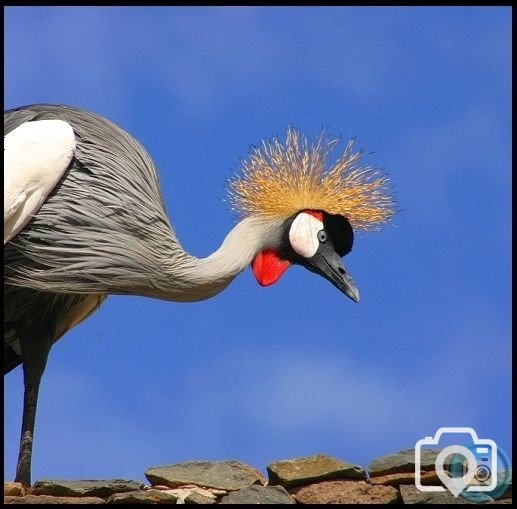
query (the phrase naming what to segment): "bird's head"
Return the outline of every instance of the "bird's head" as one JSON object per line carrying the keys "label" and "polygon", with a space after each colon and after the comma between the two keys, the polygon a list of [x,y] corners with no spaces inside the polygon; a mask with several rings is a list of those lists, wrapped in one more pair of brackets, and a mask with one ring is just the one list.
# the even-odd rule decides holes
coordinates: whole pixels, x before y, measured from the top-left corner
{"label": "bird's head", "polygon": [[230,180],[230,199],[234,209],[245,217],[262,217],[274,219],[281,229],[273,245],[268,245],[257,254],[251,265],[257,281],[264,287],[276,283],[291,264],[301,265],[325,278],[355,302],[359,302],[359,292],[340,259],[352,251],[354,236],[354,229],[367,230],[377,229],[391,218],[394,212],[394,200],[388,192],[388,179],[371,166],[362,166],[358,164],[362,152],[353,152],[353,141],[349,142],[343,154],[328,168],[327,162],[330,151],[335,147],[337,140],[325,138],[324,133],[312,144],[295,130],[290,128],[284,145],[277,138],[253,149],[248,159],[242,162],[242,175]]}
{"label": "bird's head", "polygon": [[301,265],[327,279],[355,302],[359,302],[359,293],[354,283],[342,263],[341,258],[351,251],[353,242],[353,230],[347,219],[339,215],[333,215],[317,210],[305,210],[291,216],[281,227],[283,231],[279,243],[276,247],[269,247],[257,254],[252,263],[252,268],[257,281],[263,286],[268,286],[278,281],[290,265],[295,264]]}

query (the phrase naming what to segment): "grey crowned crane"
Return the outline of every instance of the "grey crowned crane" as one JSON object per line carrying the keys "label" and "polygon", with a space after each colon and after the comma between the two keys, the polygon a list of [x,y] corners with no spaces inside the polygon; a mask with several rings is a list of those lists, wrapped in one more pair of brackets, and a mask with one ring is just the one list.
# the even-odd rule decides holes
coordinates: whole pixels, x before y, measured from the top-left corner
{"label": "grey crowned crane", "polygon": [[321,136],[312,144],[295,130],[289,128],[285,142],[275,139],[254,148],[242,165],[241,173],[229,182],[230,202],[241,218],[214,253],[205,258],[196,258],[183,249],[167,217],[155,167],[149,155],[138,141],[108,119],[71,106],[39,104],[4,111],[4,373],[22,364],[25,389],[20,447],[16,480],[29,487],[31,483],[31,457],[39,387],[50,349],[58,339],[97,310],[109,294],[139,295],[174,301],[201,301],[217,294],[250,265],[260,286],[273,285],[291,265],[300,265],[324,277],[355,302],[359,302],[359,293],[340,259],[351,251],[355,229],[374,229],[391,219],[394,202],[388,191],[388,180],[373,168],[359,165],[360,154],[349,144],[336,162],[328,167],[328,155],[337,142]]}

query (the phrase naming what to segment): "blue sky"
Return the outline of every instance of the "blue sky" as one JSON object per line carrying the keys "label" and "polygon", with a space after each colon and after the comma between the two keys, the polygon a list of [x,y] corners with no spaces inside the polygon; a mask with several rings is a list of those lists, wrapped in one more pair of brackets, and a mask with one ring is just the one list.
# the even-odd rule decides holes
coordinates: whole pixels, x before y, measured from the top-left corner
{"label": "blue sky", "polygon": [[[511,10],[503,7],[313,8],[231,7],[63,8],[5,8],[5,108],[40,102],[71,104],[102,114],[122,126],[144,144],[157,165],[169,214],[184,247],[198,257],[215,250],[235,222],[225,202],[225,184],[253,144],[284,132],[292,124],[312,138],[324,127],[332,134],[356,139],[368,162],[380,166],[390,175],[401,211],[382,232],[358,234],[346,264],[361,292],[361,302],[356,305],[324,280],[299,267],[290,269],[277,285],[261,289],[248,269],[221,295],[198,304],[179,304],[135,297],[111,297],[94,316],[68,333],[52,350],[41,389],[33,462],[33,478],[142,478],[147,467],[199,459],[238,459],[263,469],[270,461],[322,452],[366,466],[373,458],[409,447],[441,426],[471,426],[511,454],[511,315],[510,311],[511,239],[511,101]],[[5,479],[14,477],[22,409],[22,374],[19,368],[5,377]]]}

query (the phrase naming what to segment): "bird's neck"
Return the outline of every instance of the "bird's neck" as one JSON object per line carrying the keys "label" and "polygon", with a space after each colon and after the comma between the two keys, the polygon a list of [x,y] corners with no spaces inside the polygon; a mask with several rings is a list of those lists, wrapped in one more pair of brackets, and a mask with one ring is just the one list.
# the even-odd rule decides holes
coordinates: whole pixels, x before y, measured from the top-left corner
{"label": "bird's neck", "polygon": [[174,258],[174,264],[171,259],[168,264],[167,271],[170,284],[166,290],[166,295],[160,295],[161,298],[178,301],[195,301],[207,299],[222,291],[237,275],[247,268],[257,254],[265,248],[278,246],[280,244],[281,220],[256,217],[250,217],[241,221],[231,230],[217,250],[206,258],[196,258],[183,251],[180,256]]}

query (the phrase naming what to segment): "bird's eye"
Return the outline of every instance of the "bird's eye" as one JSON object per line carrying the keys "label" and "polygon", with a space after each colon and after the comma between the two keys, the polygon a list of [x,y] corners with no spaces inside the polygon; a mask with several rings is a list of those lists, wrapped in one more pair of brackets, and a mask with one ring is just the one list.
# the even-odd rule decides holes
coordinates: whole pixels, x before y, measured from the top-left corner
{"label": "bird's eye", "polygon": [[328,235],[327,237],[327,232],[323,229],[324,230],[320,230],[317,235],[319,242],[324,243],[327,241]]}

